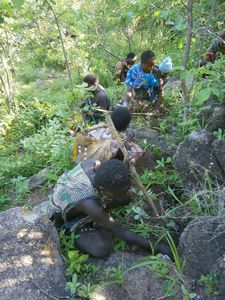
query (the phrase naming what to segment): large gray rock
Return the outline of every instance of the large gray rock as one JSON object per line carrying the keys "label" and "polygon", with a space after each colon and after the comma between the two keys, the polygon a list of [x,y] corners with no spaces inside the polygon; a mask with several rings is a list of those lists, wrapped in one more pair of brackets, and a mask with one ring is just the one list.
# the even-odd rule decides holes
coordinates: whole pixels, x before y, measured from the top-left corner
{"label": "large gray rock", "polygon": [[127,293],[121,286],[121,285],[115,283],[111,283],[110,285],[108,284],[100,286],[97,287],[92,294],[90,299],[93,300],[131,300],[131,299]]}
{"label": "large gray rock", "polygon": [[49,222],[46,216],[46,202],[31,211],[20,207],[13,208],[0,213],[0,290],[1,300],[49,300],[53,297],[64,297],[68,296],[65,288],[66,284],[66,280],[64,276],[65,270],[63,261],[60,255],[60,251],[58,235],[52,223]]}
{"label": "large gray rock", "polygon": [[160,133],[155,130],[148,128],[133,128],[134,134],[135,134],[135,138],[137,141],[141,141],[146,140],[148,144],[152,147],[153,145],[160,149],[162,154],[169,155],[171,155],[170,156],[174,154],[174,149],[171,148],[167,143],[165,139],[160,136]]}
{"label": "large gray rock", "polygon": [[212,145],[215,139],[215,137],[210,133],[204,130],[199,130],[192,133],[185,138],[183,142],[180,143],[174,156],[174,165],[176,169],[181,177],[183,184],[184,188],[188,189],[195,187],[201,187],[201,184],[207,179],[206,174],[213,180],[217,182],[223,183],[225,179],[225,174],[223,170],[220,165],[216,156]]}
{"label": "large gray rock", "polygon": [[41,186],[45,183],[46,183],[48,179],[47,180],[47,176],[46,176],[50,169],[48,168],[46,168],[42,170],[38,173],[32,176],[28,179],[28,186],[30,190],[37,188]]}
{"label": "large gray rock", "polygon": [[198,120],[200,125],[208,131],[211,132],[218,130],[220,127],[223,131],[225,128],[225,104],[220,103],[216,101],[209,99],[200,111],[198,115]]}
{"label": "large gray rock", "polygon": [[[164,283],[165,283],[163,279],[156,275],[153,271],[148,268],[149,264],[149,257],[143,257],[130,253],[118,252],[111,255],[105,262],[101,262],[101,269],[98,273],[97,277],[102,279],[104,283],[97,287],[91,296],[91,300],[101,300],[105,299],[110,300],[117,300],[121,299],[126,300],[149,300],[164,299],[165,294],[162,288]],[[118,269],[122,265],[122,283],[114,283],[119,278],[105,278],[107,273],[109,275],[110,268]],[[173,287],[174,295],[170,297],[166,297],[166,299],[173,300],[183,299],[180,286],[177,284]],[[176,277],[177,276],[174,272],[172,262],[166,257],[161,257],[162,261],[166,262],[168,269],[168,275]]]}
{"label": "large gray rock", "polygon": [[223,170],[225,177],[225,140],[223,139],[217,139],[219,140],[215,140],[212,145],[213,149],[213,151],[217,160],[217,162],[222,170]]}
{"label": "large gray rock", "polygon": [[162,281],[158,279],[154,273],[148,269],[142,268],[138,268],[129,272],[125,275],[124,282],[124,287],[127,291],[130,296],[130,299],[150,300],[154,300],[161,297],[165,296],[165,295],[162,290]]}
{"label": "large gray rock", "polygon": [[217,286],[218,292],[219,290],[219,295],[218,299],[224,300],[225,298],[225,259],[224,255],[218,259],[213,268],[214,273],[215,272],[217,280],[218,285]]}
{"label": "large gray rock", "polygon": [[179,251],[184,262],[184,274],[193,278],[199,278],[201,274],[205,274],[209,273],[212,269],[217,260],[224,255],[225,251],[225,217],[214,217],[206,216],[204,217],[200,217],[188,224],[181,236],[179,244]]}

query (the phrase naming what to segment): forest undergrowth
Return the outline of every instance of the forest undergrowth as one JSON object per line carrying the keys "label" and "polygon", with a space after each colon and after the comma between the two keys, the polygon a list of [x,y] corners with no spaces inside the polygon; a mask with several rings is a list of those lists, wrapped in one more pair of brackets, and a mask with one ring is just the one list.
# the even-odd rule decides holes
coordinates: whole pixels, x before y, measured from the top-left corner
{"label": "forest undergrowth", "polygon": [[[141,192],[134,186],[132,190],[133,202],[126,206],[112,211],[112,215],[126,227],[146,237],[151,237],[153,241],[151,246],[153,253],[155,244],[162,239],[166,239],[172,251],[178,276],[168,278],[168,264],[158,256],[148,257],[148,267],[165,280],[166,295],[174,295],[173,286],[178,280],[182,286],[182,266],[177,250],[177,242],[182,231],[189,222],[199,216],[209,215],[213,216],[224,215],[225,209],[221,200],[224,196],[224,189],[214,184],[207,178],[199,193],[184,193],[181,180],[173,164],[173,154],[179,144],[187,135],[201,127],[196,118],[203,103],[211,96],[224,103],[225,88],[224,73],[225,59],[222,58],[207,67],[195,68],[195,63],[203,54],[213,36],[224,28],[224,1],[198,1],[193,7],[193,20],[189,53],[186,58],[187,40],[190,32],[187,7],[183,1],[167,1],[157,0],[150,3],[146,1],[101,1],[43,1],[3,0],[0,4],[0,56],[1,60],[0,117],[0,212],[19,205],[31,208],[47,198],[61,174],[73,167],[72,157],[75,140],[74,131],[77,126],[84,126],[80,112],[79,106],[87,96],[87,90],[82,86],[83,76],[90,72],[97,74],[113,105],[124,97],[125,85],[117,85],[113,79],[113,69],[118,57],[122,58],[131,50],[139,55],[142,51],[151,48],[157,54],[158,62],[168,55],[172,57],[174,66],[164,98],[160,116],[133,116],[132,126],[155,130],[171,151],[171,155],[166,154],[156,145],[151,144],[145,139],[138,142],[144,151],[151,154],[150,168],[142,168],[139,174],[142,182],[160,212],[160,217],[156,218]],[[122,283],[125,271],[122,264],[115,268],[111,268],[103,279],[97,276],[98,267],[88,256],[74,247],[77,235],[67,236],[61,231],[60,236],[62,252],[67,268],[68,287],[72,294],[87,299],[97,284]],[[29,189],[29,178],[46,168],[44,185],[34,191]],[[126,251],[142,255],[151,254],[128,245],[117,237],[113,251]],[[179,84],[180,80],[185,81],[190,90],[188,103],[185,102],[183,91]],[[209,274],[201,279],[213,291],[214,278]],[[182,287],[185,300],[193,299],[195,295]],[[225,139],[225,132],[221,128],[213,134],[219,139]]]}

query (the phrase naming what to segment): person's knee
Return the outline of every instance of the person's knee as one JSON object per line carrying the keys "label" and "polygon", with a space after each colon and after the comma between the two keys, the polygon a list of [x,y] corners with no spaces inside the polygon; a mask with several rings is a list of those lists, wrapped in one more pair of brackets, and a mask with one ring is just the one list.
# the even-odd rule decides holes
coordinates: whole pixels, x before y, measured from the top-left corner
{"label": "person's knee", "polygon": [[103,258],[104,257],[109,256],[112,250],[114,242],[110,233],[104,230],[90,230],[86,231],[80,232],[80,236],[77,241],[77,246],[82,250],[86,252],[92,256],[99,258]]}
{"label": "person's knee", "polygon": [[91,255],[98,258],[103,258],[109,256],[112,250],[112,246],[107,243],[99,243],[93,247],[92,248],[90,252]]}

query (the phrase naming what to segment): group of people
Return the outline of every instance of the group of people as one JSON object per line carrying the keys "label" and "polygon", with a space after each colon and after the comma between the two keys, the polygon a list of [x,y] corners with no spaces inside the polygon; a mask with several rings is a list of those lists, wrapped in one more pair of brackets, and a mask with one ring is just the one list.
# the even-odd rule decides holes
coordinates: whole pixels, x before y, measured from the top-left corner
{"label": "group of people", "polygon": [[[76,242],[77,247],[95,257],[104,257],[110,254],[113,248],[114,243],[112,235],[115,235],[127,242],[142,247],[151,251],[151,241],[125,228],[110,216],[109,210],[119,206],[128,204],[132,199],[131,193],[129,192],[132,182],[129,166],[134,164],[144,153],[142,149],[132,141],[133,133],[126,131],[131,121],[131,112],[125,107],[116,107],[111,116],[112,121],[129,154],[129,158],[128,162],[123,162],[124,156],[117,141],[113,138],[109,128],[105,123],[100,123],[77,134],[76,139],[76,166],[70,171],[62,175],[58,181],[50,200],[49,211],[49,217],[55,224],[56,228],[64,228],[67,233],[75,232],[80,235]],[[168,247],[165,243],[161,242],[154,246],[156,252],[170,255],[170,251]]]}
{"label": "group of people", "polygon": [[[103,112],[110,110],[110,100],[105,90],[100,84],[96,75],[90,74],[85,77],[84,81],[92,97],[85,100],[80,109],[88,108],[84,114],[84,121],[93,122],[94,126],[86,128],[77,133],[74,149],[74,159],[75,167],[70,171],[63,174],[59,179],[49,202],[49,217],[59,229],[64,228],[66,233],[76,232],[79,236],[76,242],[77,247],[95,257],[104,257],[110,254],[114,246],[113,235],[117,236],[129,243],[137,245],[151,251],[151,241],[129,230],[113,219],[109,212],[113,208],[128,204],[132,199],[130,191],[132,180],[129,166],[135,164],[138,159],[144,155],[144,151],[133,141],[134,135],[129,127],[132,110],[143,110],[151,104],[159,108],[162,95],[162,88],[166,81],[169,74],[172,70],[172,61],[170,57],[165,58],[157,67],[156,62],[156,55],[150,50],[146,50],[141,55],[140,63],[136,63],[137,57],[134,52],[129,53],[125,59],[118,61],[115,67],[114,74],[115,78],[119,84],[125,84],[127,88],[125,96],[120,105],[115,107],[111,115],[112,121],[129,154],[129,160],[124,163],[124,157],[117,140],[113,138],[112,133],[106,123],[102,122]],[[225,54],[225,32],[223,32],[218,39],[214,39],[205,56],[205,64],[212,63],[221,55]],[[171,255],[168,245],[162,241],[154,246],[156,252]]]}
{"label": "group of people", "polygon": [[[57,228],[64,228],[68,233],[75,232],[80,234],[76,244],[80,249],[96,257],[103,257],[108,255],[113,247],[113,234],[132,244],[140,246],[151,251],[151,241],[125,228],[110,216],[109,209],[127,204],[132,200],[129,190],[132,184],[129,166],[135,164],[138,159],[144,155],[144,151],[133,141],[134,135],[132,130],[128,128],[131,120],[131,109],[133,105],[132,101],[153,101],[156,96],[160,94],[160,89],[163,84],[163,80],[172,69],[172,63],[169,57],[156,68],[156,55],[150,50],[142,52],[140,64],[134,64],[137,58],[134,53],[129,53],[126,59],[117,63],[115,70],[117,81],[127,84],[127,90],[125,98],[122,104],[115,107],[111,115],[112,122],[126,148],[129,155],[128,161],[124,163],[124,156],[119,144],[113,137],[107,124],[102,122],[103,116],[102,111],[108,111],[110,107],[110,100],[105,90],[100,84],[96,75],[88,74],[84,79],[85,84],[92,96],[84,101],[81,107],[84,115],[84,121],[91,122],[96,125],[84,129],[76,134],[76,142],[74,146],[74,158],[75,167],[70,171],[62,175],[58,181],[50,200],[49,211],[49,217],[55,224]],[[168,246],[161,242],[155,245],[155,251],[166,254],[170,253]]]}
{"label": "group of people", "polygon": [[[152,107],[159,111],[162,95],[162,89],[166,81],[169,74],[172,70],[172,61],[170,57],[165,58],[158,67],[156,64],[156,56],[152,50],[146,50],[141,54],[140,63],[136,63],[137,57],[135,53],[130,52],[125,59],[119,60],[116,64],[114,71],[114,77],[118,84],[125,84],[127,88],[124,99],[118,103],[118,105],[127,106],[131,111],[142,112],[147,112]],[[86,108],[83,112],[85,121],[91,121],[97,124],[101,119],[101,110],[109,110],[110,106],[110,100],[104,88],[99,83],[97,76],[93,74],[88,74],[84,79],[84,83],[86,83],[88,89],[92,95],[90,99],[86,99],[80,108]]]}

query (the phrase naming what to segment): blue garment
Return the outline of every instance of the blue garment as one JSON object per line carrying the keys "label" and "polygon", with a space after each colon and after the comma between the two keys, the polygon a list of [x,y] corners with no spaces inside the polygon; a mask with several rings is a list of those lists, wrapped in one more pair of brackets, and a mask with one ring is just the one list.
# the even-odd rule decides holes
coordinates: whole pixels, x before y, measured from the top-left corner
{"label": "blue garment", "polygon": [[148,90],[149,89],[153,87],[159,87],[159,82],[157,78],[157,75],[155,74],[147,74],[144,76],[143,87]]}
{"label": "blue garment", "polygon": [[159,83],[156,74],[148,74],[144,72],[141,66],[141,64],[136,64],[130,68],[127,74],[126,81],[125,79],[125,84],[129,87],[131,87],[135,89],[138,89],[143,88],[147,90],[153,87],[159,87]]}

